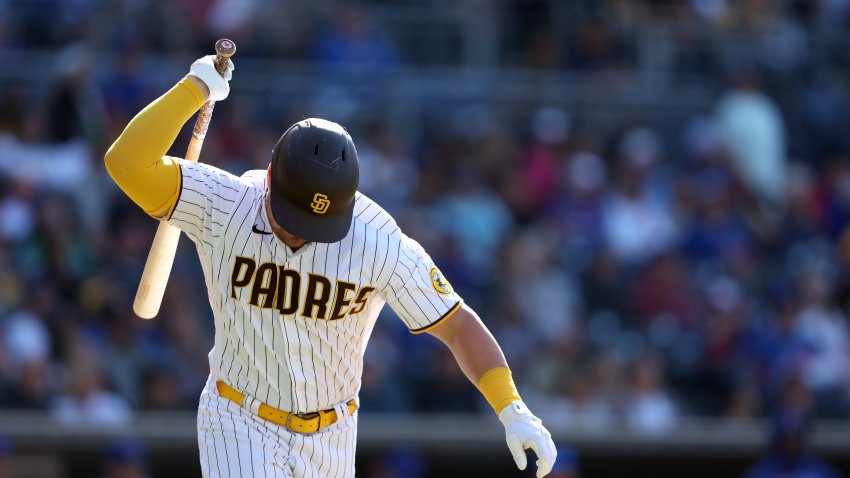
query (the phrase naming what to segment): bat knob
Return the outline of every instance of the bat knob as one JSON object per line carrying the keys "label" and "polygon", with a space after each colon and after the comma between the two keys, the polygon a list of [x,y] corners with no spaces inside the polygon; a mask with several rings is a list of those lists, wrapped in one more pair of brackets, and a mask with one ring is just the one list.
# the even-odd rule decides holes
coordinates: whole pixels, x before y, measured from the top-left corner
{"label": "bat knob", "polygon": [[231,40],[227,39],[219,39],[215,44],[216,54],[221,57],[228,58],[234,55],[236,51],[236,47],[235,43]]}

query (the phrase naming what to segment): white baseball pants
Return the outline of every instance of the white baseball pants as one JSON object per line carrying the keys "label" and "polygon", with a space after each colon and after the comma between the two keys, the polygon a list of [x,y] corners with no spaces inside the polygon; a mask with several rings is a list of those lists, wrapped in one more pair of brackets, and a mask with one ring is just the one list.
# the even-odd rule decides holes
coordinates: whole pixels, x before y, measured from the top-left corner
{"label": "white baseball pants", "polygon": [[213,377],[208,380],[200,398],[197,426],[202,474],[205,478],[353,478],[355,473],[355,461],[357,411],[352,416],[344,403],[335,407],[340,418],[336,423],[316,433],[305,435],[292,432],[281,426],[262,419],[231,401],[218,395]]}

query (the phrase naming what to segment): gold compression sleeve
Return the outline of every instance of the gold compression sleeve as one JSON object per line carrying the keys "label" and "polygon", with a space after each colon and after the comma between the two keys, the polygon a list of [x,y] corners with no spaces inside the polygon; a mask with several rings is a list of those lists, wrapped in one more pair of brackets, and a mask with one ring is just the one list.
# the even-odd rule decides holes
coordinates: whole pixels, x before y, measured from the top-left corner
{"label": "gold compression sleeve", "polygon": [[148,214],[159,218],[167,216],[175,205],[179,194],[181,173],[177,162],[165,155],[186,121],[192,117],[205,102],[204,95],[192,81],[185,78],[176,85],[137,114],[110,148],[105,157],[106,168],[117,185]]}
{"label": "gold compression sleeve", "polygon": [[497,414],[504,408],[512,402],[521,400],[516,387],[513,381],[511,371],[506,367],[497,367],[486,372],[479,380],[477,386],[482,394]]}

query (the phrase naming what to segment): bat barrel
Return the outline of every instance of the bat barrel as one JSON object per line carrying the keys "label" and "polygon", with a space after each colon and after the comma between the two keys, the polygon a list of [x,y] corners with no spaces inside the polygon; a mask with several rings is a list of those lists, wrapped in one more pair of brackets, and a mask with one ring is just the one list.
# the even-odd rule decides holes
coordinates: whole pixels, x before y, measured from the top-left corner
{"label": "bat barrel", "polygon": [[155,317],[159,310],[173,263],[181,230],[166,223],[160,223],[142,275],[133,306],[133,310],[139,317],[147,319]]}

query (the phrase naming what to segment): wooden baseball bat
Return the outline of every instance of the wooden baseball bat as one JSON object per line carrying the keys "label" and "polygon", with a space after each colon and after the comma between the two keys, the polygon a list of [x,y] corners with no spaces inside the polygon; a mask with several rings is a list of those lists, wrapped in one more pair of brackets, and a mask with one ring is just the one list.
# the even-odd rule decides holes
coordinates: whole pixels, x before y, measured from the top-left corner
{"label": "wooden baseball bat", "polygon": [[[180,235],[179,229],[164,222],[160,222],[146,262],[133,305],[134,312],[141,318],[150,319],[156,316],[159,310],[173,263]],[[196,121],[185,158],[187,161],[197,162],[211,118],[215,103],[214,101],[207,101],[201,108]],[[235,53],[236,49],[235,43],[227,39],[220,39],[214,44],[217,56],[214,62],[216,70],[224,76],[229,58]]]}

